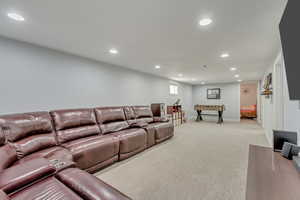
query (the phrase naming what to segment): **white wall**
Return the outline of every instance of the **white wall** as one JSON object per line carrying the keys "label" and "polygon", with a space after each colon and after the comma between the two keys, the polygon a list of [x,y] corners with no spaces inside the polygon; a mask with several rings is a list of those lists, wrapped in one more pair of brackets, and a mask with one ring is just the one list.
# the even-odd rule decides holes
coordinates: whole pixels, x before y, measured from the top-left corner
{"label": "white wall", "polygon": [[[224,104],[226,109],[224,112],[223,117],[224,115],[224,120],[236,121],[240,121],[240,84],[236,83],[230,83],[228,84],[221,84],[205,85],[201,85],[193,86],[193,105],[199,104],[210,105],[220,105]],[[222,99],[218,100],[207,99],[207,89],[211,89],[209,88],[220,88],[221,90],[221,98]]]}
{"label": "white wall", "polygon": [[284,69],[283,72],[283,93],[284,101],[285,99],[283,106],[284,111],[284,115],[283,117],[284,121],[283,122],[284,130],[291,131],[296,131],[298,134],[298,144],[300,144],[300,131],[299,133],[300,127],[300,102],[298,101],[293,101],[289,100],[289,93],[286,75],[286,71]]}
{"label": "white wall", "polygon": [[192,86],[180,83],[176,83],[179,87],[179,96],[173,96],[169,95],[169,84],[174,82],[169,80],[120,67],[87,59],[32,45],[0,37],[0,58],[1,62],[0,73],[0,113],[2,114],[54,109],[118,105],[143,105],[158,102],[169,104],[173,104],[177,98],[181,98],[184,109],[192,114]]}
{"label": "white wall", "polygon": [[258,84],[256,83],[242,83],[240,86],[241,93],[240,98],[240,105],[243,106],[257,105],[257,88]]}
{"label": "white wall", "polygon": [[273,130],[276,129],[282,130],[293,131],[298,132],[298,144],[300,144],[300,136],[299,132],[300,128],[300,106],[299,101],[293,101],[289,100],[289,96],[288,87],[283,57],[281,52],[272,66],[266,71],[265,76],[271,72],[273,75],[273,95],[271,99],[262,98],[262,124],[265,130],[266,135],[271,145],[272,144],[273,138]]}

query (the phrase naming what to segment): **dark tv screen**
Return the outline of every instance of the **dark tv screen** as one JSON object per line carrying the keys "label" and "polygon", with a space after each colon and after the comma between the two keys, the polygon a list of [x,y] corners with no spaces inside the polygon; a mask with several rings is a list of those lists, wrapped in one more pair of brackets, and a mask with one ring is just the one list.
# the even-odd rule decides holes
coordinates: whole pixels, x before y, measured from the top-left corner
{"label": "dark tv screen", "polygon": [[300,0],[289,0],[286,7],[282,18],[279,26],[282,46],[283,53],[286,70],[288,84],[289,94],[291,100],[300,100],[300,49],[299,51],[300,45],[300,28],[299,24],[300,14]]}

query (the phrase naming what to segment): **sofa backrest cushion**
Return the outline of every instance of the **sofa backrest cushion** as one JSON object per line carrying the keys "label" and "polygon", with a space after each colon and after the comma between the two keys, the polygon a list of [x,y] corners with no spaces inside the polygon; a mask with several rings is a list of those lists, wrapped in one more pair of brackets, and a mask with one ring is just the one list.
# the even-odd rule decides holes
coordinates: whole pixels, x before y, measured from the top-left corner
{"label": "sofa backrest cushion", "polygon": [[94,135],[98,135],[100,134],[100,130],[98,126],[97,126],[95,114],[93,109],[69,109],[67,110],[60,110],[52,111],[50,112],[54,122],[54,126],[56,131],[57,137],[57,139],[60,144],[63,143],[73,140],[90,136]]}
{"label": "sofa backrest cushion", "polygon": [[123,107],[102,107],[98,108],[95,108],[96,118],[97,116],[97,121],[103,134],[107,134],[113,132],[119,131],[125,129],[129,127],[129,124],[127,123]]}
{"label": "sofa backrest cushion", "polygon": [[150,106],[134,106],[131,108],[133,108],[136,118],[138,122],[151,123],[153,122],[153,114],[151,110]]}
{"label": "sofa backrest cushion", "polygon": [[6,141],[4,131],[3,132],[2,128],[0,128],[0,146],[4,145]]}
{"label": "sofa backrest cushion", "polygon": [[17,156],[16,151],[11,145],[7,144],[5,144],[6,139],[5,138],[4,132],[0,127],[0,156],[1,160],[0,165],[0,173],[5,169],[10,166],[10,165],[16,161],[17,161]]}
{"label": "sofa backrest cushion", "polygon": [[50,147],[55,146],[56,144],[55,136],[50,116],[48,112],[33,112],[35,113],[30,113],[16,114],[0,116],[0,127],[4,133],[7,140],[15,147],[17,152],[18,158],[21,158],[31,153]]}
{"label": "sofa backrest cushion", "polygon": [[126,106],[124,107],[124,111],[126,118],[126,119],[129,124],[130,125],[134,123],[136,123],[136,116],[134,111],[132,107],[130,106]]}

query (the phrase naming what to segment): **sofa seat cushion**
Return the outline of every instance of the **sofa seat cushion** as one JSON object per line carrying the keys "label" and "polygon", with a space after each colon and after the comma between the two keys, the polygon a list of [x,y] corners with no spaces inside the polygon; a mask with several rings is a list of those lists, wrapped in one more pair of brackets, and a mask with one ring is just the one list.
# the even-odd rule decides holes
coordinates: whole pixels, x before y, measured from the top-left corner
{"label": "sofa seat cushion", "polygon": [[147,135],[144,129],[138,128],[132,128],[130,129],[126,129],[118,132],[112,133],[115,136],[120,139],[120,154],[127,153],[134,151],[141,148],[146,148],[147,142]]}
{"label": "sofa seat cushion", "polygon": [[56,146],[54,147],[49,148],[33,153],[28,155],[14,163],[14,165],[22,163],[27,161],[30,160],[38,158],[45,158],[49,160],[65,160],[72,161],[73,159],[71,152],[63,147]]}
{"label": "sofa seat cushion", "polygon": [[73,156],[74,163],[75,162],[76,162],[77,166],[82,169],[87,169],[97,164],[105,161],[113,157],[118,154],[119,150],[119,143],[118,138],[115,137],[111,135],[105,135],[101,136],[93,136],[79,139],[62,144],[65,148],[69,149]]}
{"label": "sofa seat cushion", "polygon": [[5,170],[1,173],[0,174],[0,188],[7,193],[10,193],[31,183],[45,177],[52,175],[56,170],[56,169],[47,159],[43,158],[39,158],[37,159],[31,160],[18,165],[13,166]]}
{"label": "sofa seat cushion", "polygon": [[55,200],[82,200],[82,198],[77,194],[70,189],[54,177],[50,177],[33,185],[18,192],[10,196],[10,200],[40,200],[44,199]]}
{"label": "sofa seat cushion", "polygon": [[172,123],[166,123],[156,122],[158,123],[153,123],[149,124],[149,127],[154,127],[155,129],[155,137],[156,143],[162,142],[163,141],[173,136],[174,134],[174,127]]}
{"label": "sofa seat cushion", "polygon": [[77,193],[81,195],[84,199],[89,200],[129,200],[131,199],[116,189],[109,185],[92,175],[86,172],[79,169],[73,168],[69,168],[57,174],[56,177],[63,183]]}

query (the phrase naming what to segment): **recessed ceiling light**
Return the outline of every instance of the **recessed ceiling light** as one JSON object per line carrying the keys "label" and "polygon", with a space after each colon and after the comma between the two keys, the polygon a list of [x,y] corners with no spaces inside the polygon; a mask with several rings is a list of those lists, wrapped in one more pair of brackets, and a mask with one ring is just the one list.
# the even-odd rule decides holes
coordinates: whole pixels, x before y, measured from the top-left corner
{"label": "recessed ceiling light", "polygon": [[240,80],[239,78],[238,82],[242,82],[241,78]]}
{"label": "recessed ceiling light", "polygon": [[200,83],[203,85],[206,83],[203,81]]}
{"label": "recessed ceiling light", "polygon": [[198,79],[192,78],[191,81],[196,81]]}
{"label": "recessed ceiling light", "polygon": [[233,76],[236,78],[239,78],[240,76],[241,75],[237,74]]}
{"label": "recessed ceiling light", "polygon": [[204,18],[199,21],[199,25],[204,26],[206,26],[212,23],[212,19],[208,18]]}
{"label": "recessed ceiling light", "polygon": [[224,53],[220,55],[221,58],[225,58],[229,57],[229,54],[228,53]]}
{"label": "recessed ceiling light", "polygon": [[18,21],[23,21],[26,19],[24,17],[16,13],[8,13],[7,16],[12,19]]}
{"label": "recessed ceiling light", "polygon": [[178,76],[183,77],[183,74],[178,74]]}
{"label": "recessed ceiling light", "polygon": [[162,67],[160,65],[156,65],[155,67],[156,69],[160,69]]}
{"label": "recessed ceiling light", "polygon": [[232,67],[231,66],[230,71],[236,71],[238,69],[234,67]]}
{"label": "recessed ceiling light", "polygon": [[108,51],[112,54],[118,54],[119,53],[117,49],[113,48]]}

